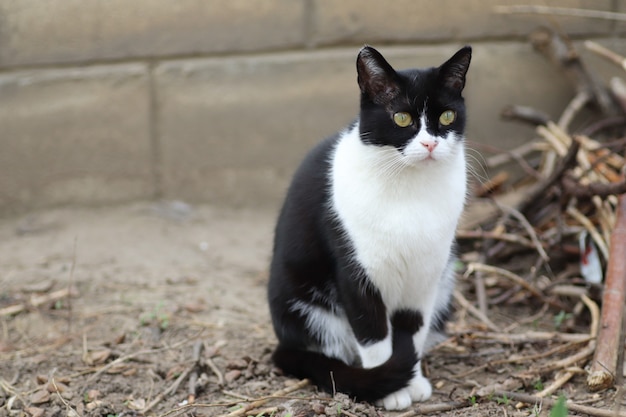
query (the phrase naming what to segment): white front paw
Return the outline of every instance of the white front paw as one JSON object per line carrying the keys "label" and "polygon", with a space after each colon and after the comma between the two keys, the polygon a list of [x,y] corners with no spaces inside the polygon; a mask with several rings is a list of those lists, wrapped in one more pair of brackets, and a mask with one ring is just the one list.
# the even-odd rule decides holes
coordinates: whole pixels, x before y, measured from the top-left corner
{"label": "white front paw", "polygon": [[406,388],[398,391],[389,395],[383,399],[378,402],[377,401],[377,405],[382,405],[387,410],[402,410],[407,408],[412,404],[411,396]]}
{"label": "white front paw", "polygon": [[431,397],[432,393],[432,388],[430,382],[420,373],[413,378],[410,383],[407,389],[410,395],[411,400],[416,401],[423,401],[427,400]]}

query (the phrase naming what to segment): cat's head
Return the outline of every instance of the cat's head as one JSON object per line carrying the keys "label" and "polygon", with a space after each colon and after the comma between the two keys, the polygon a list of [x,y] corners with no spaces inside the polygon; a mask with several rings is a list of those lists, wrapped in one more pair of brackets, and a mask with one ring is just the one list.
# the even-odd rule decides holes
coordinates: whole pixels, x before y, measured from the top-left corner
{"label": "cat's head", "polygon": [[410,165],[418,165],[435,160],[448,160],[462,148],[466,118],[465,106],[462,94],[471,57],[471,47],[467,46],[461,49],[439,67],[398,71],[394,70],[381,54],[371,46],[365,46],[359,53],[357,60],[358,83],[361,91],[361,108],[359,124],[361,138],[364,143],[376,146],[393,147],[400,154],[402,161]]}

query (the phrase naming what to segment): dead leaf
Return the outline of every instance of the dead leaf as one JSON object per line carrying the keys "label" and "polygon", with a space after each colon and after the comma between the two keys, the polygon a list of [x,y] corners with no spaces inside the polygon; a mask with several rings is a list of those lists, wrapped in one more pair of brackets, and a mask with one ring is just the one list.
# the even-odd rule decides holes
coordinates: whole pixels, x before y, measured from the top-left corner
{"label": "dead leaf", "polygon": [[88,403],[87,402],[86,408],[88,411],[92,411],[99,407],[103,404],[103,401],[99,400],[95,400]]}
{"label": "dead leaf", "polygon": [[128,407],[132,410],[142,410],[146,407],[146,403],[145,399],[133,399],[128,402]]}
{"label": "dead leaf", "polygon": [[4,341],[0,342],[0,352],[4,353],[7,352],[14,350],[14,347],[6,341],[7,342]]}
{"label": "dead leaf", "polygon": [[94,389],[92,389],[88,391],[87,390],[86,397],[87,402],[91,402],[97,400],[102,395],[101,391]]}
{"label": "dead leaf", "polygon": [[91,366],[93,365],[97,365],[105,363],[110,357],[112,353],[111,349],[103,349],[96,351],[91,351],[83,356],[83,360],[86,364]]}
{"label": "dead leaf", "polygon": [[50,393],[46,390],[39,390],[30,395],[30,403],[35,405],[40,404],[47,403],[50,399]]}
{"label": "dead leaf", "polygon": [[42,417],[44,413],[44,409],[37,407],[26,407],[25,410],[31,417]]}
{"label": "dead leaf", "polygon": [[118,345],[124,343],[126,337],[126,333],[122,333],[115,338],[114,343],[116,345]]}
{"label": "dead leaf", "polygon": [[206,309],[206,305],[200,301],[195,301],[197,302],[190,302],[183,305],[183,308],[187,311],[191,313],[196,313],[204,311]]}
{"label": "dead leaf", "polygon": [[52,381],[54,382],[50,382],[46,385],[46,389],[51,393],[57,393],[55,392],[61,393],[66,392],[69,387],[65,384],[57,380]]}
{"label": "dead leaf", "polygon": [[118,364],[108,368],[106,372],[109,374],[122,374],[129,371],[129,369],[132,369],[129,365],[121,363]]}
{"label": "dead leaf", "polygon": [[227,383],[229,383],[235,380],[241,376],[242,372],[239,370],[233,370],[229,371],[224,374],[224,378]]}
{"label": "dead leaf", "polygon": [[230,361],[227,365],[227,368],[232,369],[245,369],[248,367],[248,363],[249,362],[244,359],[238,359]]}

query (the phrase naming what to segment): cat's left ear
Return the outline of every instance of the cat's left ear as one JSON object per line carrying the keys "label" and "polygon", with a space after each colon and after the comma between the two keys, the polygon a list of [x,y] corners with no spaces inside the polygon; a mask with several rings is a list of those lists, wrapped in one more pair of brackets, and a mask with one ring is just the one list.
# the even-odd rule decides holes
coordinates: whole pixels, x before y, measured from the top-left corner
{"label": "cat's left ear", "polygon": [[447,61],[439,67],[439,77],[442,84],[447,87],[457,91],[461,92],[465,86],[466,74],[470,65],[472,50],[471,46],[466,46],[457,52]]}

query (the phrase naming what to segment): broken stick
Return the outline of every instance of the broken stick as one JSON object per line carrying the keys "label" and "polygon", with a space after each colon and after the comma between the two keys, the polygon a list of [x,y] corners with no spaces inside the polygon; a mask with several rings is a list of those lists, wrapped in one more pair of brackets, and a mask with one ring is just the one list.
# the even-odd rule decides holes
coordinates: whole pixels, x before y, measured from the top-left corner
{"label": "broken stick", "polygon": [[611,236],[610,248],[605,285],[603,295],[600,325],[597,337],[597,346],[593,360],[590,373],[587,379],[588,388],[593,391],[609,388],[614,385],[618,364],[619,351],[622,347],[621,340],[621,334],[624,304],[626,297],[626,194],[622,194],[619,198],[616,223]]}
{"label": "broken stick", "polygon": [[615,108],[612,100],[605,87],[589,72],[575,48],[571,40],[562,35],[547,28],[540,28],[531,33],[531,42],[534,48],[541,53],[552,62],[563,70],[565,75],[576,88],[577,92],[586,92],[606,115],[611,115],[615,113]]}
{"label": "broken stick", "polygon": [[78,291],[73,287],[69,287],[46,294],[43,295],[33,296],[28,301],[21,304],[13,305],[0,309],[0,317],[15,315],[24,311],[26,311],[30,308],[37,308],[46,303],[52,303],[64,298],[72,297],[78,295]]}
{"label": "broken stick", "polygon": [[260,406],[275,398],[279,398],[286,395],[298,390],[310,384],[310,381],[307,379],[303,379],[296,383],[283,389],[279,390],[267,397],[261,398],[250,403],[243,407],[232,412],[222,417],[233,417],[244,416],[249,411],[259,407]]}

